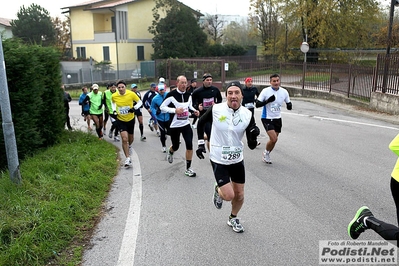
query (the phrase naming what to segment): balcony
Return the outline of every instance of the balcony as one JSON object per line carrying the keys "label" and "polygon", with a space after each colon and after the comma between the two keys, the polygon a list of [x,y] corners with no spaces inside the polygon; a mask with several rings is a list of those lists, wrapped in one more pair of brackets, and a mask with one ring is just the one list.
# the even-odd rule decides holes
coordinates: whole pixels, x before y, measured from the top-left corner
{"label": "balcony", "polygon": [[94,41],[97,42],[106,43],[115,42],[115,32],[109,31],[95,31],[94,34]]}

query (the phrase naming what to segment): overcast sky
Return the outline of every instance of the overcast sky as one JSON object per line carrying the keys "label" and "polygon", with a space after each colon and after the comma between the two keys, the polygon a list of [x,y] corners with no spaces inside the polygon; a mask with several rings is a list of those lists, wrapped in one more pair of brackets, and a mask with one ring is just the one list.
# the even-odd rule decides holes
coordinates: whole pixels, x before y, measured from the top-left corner
{"label": "overcast sky", "polygon": [[[208,13],[209,14],[240,15],[247,16],[249,8],[249,0],[235,0],[237,1],[229,0],[181,0],[181,2],[190,7],[194,9],[199,11],[204,14]],[[0,18],[16,19],[16,15],[21,6],[29,7],[33,3],[39,5],[49,11],[51,17],[60,16],[62,19],[61,8],[66,6],[70,6],[87,2],[87,0],[68,0],[64,1],[56,0],[37,0],[33,1],[29,0],[22,0],[7,2],[9,1],[2,0],[3,2],[0,9]]]}

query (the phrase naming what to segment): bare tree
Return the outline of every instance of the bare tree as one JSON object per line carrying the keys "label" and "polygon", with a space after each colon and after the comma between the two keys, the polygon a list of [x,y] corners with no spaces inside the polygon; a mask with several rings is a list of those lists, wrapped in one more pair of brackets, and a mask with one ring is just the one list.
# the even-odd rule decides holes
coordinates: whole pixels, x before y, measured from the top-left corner
{"label": "bare tree", "polygon": [[207,15],[205,18],[205,22],[203,26],[205,31],[210,38],[214,43],[220,43],[223,35],[224,21],[217,15]]}

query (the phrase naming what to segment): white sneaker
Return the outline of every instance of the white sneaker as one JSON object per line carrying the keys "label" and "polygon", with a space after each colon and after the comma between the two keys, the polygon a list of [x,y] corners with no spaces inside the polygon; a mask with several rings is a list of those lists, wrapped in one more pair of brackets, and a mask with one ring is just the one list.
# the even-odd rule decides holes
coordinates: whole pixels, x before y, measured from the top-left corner
{"label": "white sneaker", "polygon": [[264,151],[263,154],[262,161],[266,163],[267,164],[272,164],[270,157],[270,152],[268,152]]}
{"label": "white sneaker", "polygon": [[196,173],[190,168],[185,171],[185,175],[191,177],[195,177],[196,175]]}
{"label": "white sneaker", "polygon": [[115,136],[114,139],[115,142],[119,142],[120,140],[121,139],[117,136]]}
{"label": "white sneaker", "polygon": [[244,228],[243,227],[240,223],[238,218],[231,218],[233,219],[228,219],[227,223],[231,228],[232,226],[233,231],[238,232],[236,233],[240,233],[244,232]]}
{"label": "white sneaker", "polygon": [[159,138],[160,136],[160,132],[158,131],[157,130],[156,134]]}
{"label": "white sneaker", "polygon": [[129,154],[130,156],[133,152],[132,146],[130,144],[129,146]]}
{"label": "white sneaker", "polygon": [[131,158],[129,157],[127,157],[125,161],[125,162],[124,166],[127,167],[132,165]]}
{"label": "white sneaker", "polygon": [[162,152],[165,153],[166,153],[166,147],[164,147],[166,146],[162,147]]}

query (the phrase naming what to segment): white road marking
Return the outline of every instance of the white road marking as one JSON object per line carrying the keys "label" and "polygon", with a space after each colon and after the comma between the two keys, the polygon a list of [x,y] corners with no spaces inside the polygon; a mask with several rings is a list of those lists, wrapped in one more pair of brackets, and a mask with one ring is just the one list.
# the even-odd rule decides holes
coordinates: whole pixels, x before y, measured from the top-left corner
{"label": "white road marking", "polygon": [[138,232],[142,198],[142,180],[141,169],[139,159],[137,154],[133,149],[133,154],[131,155],[133,163],[133,175],[132,190],[130,202],[130,206],[127,218],[121,246],[117,265],[120,266],[134,265],[134,259]]}

